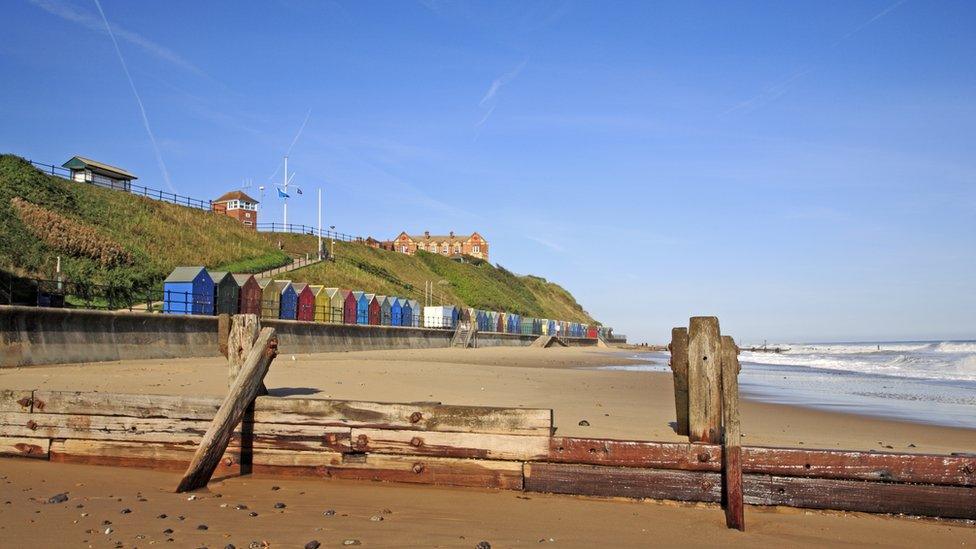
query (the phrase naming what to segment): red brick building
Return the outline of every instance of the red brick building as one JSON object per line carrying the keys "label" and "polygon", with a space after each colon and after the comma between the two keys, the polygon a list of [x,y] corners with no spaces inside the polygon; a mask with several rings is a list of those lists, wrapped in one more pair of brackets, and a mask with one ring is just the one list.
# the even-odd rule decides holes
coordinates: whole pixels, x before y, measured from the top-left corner
{"label": "red brick building", "polygon": [[258,217],[258,201],[241,191],[230,191],[212,202],[212,208],[214,212],[221,213],[236,219],[246,226],[256,229]]}
{"label": "red brick building", "polygon": [[489,243],[479,233],[475,232],[469,235],[457,235],[452,231],[447,236],[439,235],[431,235],[428,231],[421,235],[409,235],[403,232],[392,241],[394,250],[405,254],[412,255],[418,250],[439,254],[451,257],[465,255],[489,261]]}

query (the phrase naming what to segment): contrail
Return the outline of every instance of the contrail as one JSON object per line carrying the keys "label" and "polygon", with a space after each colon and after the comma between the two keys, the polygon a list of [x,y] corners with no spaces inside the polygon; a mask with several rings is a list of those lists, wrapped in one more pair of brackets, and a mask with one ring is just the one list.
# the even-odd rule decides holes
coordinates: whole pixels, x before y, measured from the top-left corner
{"label": "contrail", "polygon": [[145,129],[148,135],[155,153],[156,159],[161,171],[166,185],[170,192],[176,194],[170,180],[169,174],[149,123],[145,108],[136,88],[123,56],[122,55],[118,43],[101,6],[99,0],[93,0],[99,12],[114,46],[116,52],[139,107]]}

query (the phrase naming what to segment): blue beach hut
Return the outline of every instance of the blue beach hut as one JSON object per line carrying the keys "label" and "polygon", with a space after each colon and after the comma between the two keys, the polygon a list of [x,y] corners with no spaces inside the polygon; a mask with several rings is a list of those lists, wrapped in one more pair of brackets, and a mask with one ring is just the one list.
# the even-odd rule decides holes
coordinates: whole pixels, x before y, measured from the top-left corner
{"label": "blue beach hut", "polygon": [[365,325],[369,324],[369,305],[373,296],[359,291],[354,291],[353,293],[357,301],[357,309],[356,324],[360,324]]}
{"label": "blue beach hut", "polygon": [[212,315],[214,310],[214,282],[203,266],[194,266],[190,267],[177,267],[164,281],[164,313],[175,314],[185,314]]}
{"label": "blue beach hut", "polygon": [[401,326],[402,310],[402,300],[397,297],[390,297],[390,310],[391,320],[390,324],[394,326]]}
{"label": "blue beach hut", "polygon": [[413,326],[413,316],[414,314],[412,304],[412,300],[402,300],[401,305],[401,326]]}
{"label": "blue beach hut", "polygon": [[295,320],[297,316],[298,299],[298,295],[291,281],[285,280],[275,280],[274,284],[281,297],[280,302],[279,318],[291,320]]}

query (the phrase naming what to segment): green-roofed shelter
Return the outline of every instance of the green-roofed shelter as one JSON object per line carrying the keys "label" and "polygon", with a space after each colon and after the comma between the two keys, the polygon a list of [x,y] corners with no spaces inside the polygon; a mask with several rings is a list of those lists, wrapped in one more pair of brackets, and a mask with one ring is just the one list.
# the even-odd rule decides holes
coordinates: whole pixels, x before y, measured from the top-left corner
{"label": "green-roofed shelter", "polygon": [[62,165],[70,170],[72,181],[92,183],[100,186],[129,191],[131,190],[131,181],[138,179],[135,175],[124,169],[80,156],[74,156]]}

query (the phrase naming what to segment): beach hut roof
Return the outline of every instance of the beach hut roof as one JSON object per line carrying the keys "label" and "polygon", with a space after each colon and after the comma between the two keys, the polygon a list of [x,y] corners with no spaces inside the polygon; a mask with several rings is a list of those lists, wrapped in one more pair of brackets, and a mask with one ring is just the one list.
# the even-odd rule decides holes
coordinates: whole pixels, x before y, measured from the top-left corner
{"label": "beach hut roof", "polygon": [[306,283],[292,283],[292,287],[295,289],[296,293],[300,293],[309,285]]}
{"label": "beach hut roof", "polygon": [[250,274],[233,274],[232,276],[239,286],[244,286],[247,282],[247,281],[254,276]]}
{"label": "beach hut roof", "polygon": [[[324,286],[322,285],[309,285],[309,287],[313,294],[317,297],[326,290]],[[326,295],[328,295],[327,293],[326,291]]]}
{"label": "beach hut roof", "polygon": [[288,280],[274,280],[274,285],[280,292],[284,292],[290,286],[292,286],[292,282]]}
{"label": "beach hut roof", "polygon": [[266,288],[274,282],[273,279],[267,278],[258,278],[260,279],[256,279],[259,285],[262,289]]}
{"label": "beach hut roof", "polygon": [[164,283],[192,282],[201,272],[206,269],[202,266],[190,266],[186,267],[176,267],[164,281]]}
{"label": "beach hut roof", "polygon": [[217,284],[221,283],[226,277],[231,276],[231,273],[224,271],[217,271],[207,270],[208,274],[211,278],[214,283]]}
{"label": "beach hut roof", "polygon": [[367,293],[363,294],[369,302],[370,301],[374,300],[376,298],[376,294],[370,293]]}
{"label": "beach hut roof", "polygon": [[354,291],[356,290],[349,292],[352,294],[355,299],[359,300],[365,293],[362,291]]}

